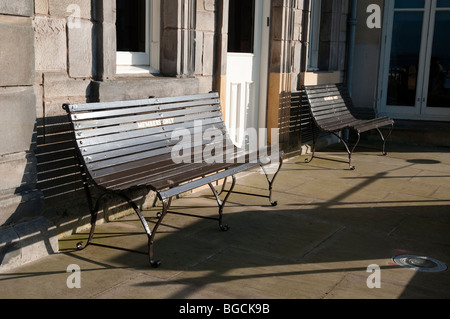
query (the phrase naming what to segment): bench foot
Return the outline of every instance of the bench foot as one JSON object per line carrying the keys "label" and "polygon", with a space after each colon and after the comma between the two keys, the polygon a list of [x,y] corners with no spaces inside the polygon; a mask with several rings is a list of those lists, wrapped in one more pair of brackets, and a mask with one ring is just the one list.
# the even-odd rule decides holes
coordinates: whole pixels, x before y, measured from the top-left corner
{"label": "bench foot", "polygon": [[382,150],[382,155],[385,156],[387,155],[387,153],[385,149],[386,147],[386,143],[388,139],[392,133],[394,126],[394,124],[391,124],[391,127],[387,136],[385,138],[384,136],[379,128],[377,128],[377,130],[381,137],[383,143]]}
{"label": "bench foot", "polygon": [[309,158],[305,158],[304,162],[307,164],[312,162],[315,157],[315,142],[314,140],[313,144],[311,157]]}
{"label": "bench foot", "polygon": [[76,247],[77,250],[82,250],[86,248],[91,242],[94,236],[95,229],[97,217],[98,216],[99,206],[100,200],[106,195],[108,195],[106,193],[102,194],[97,200],[95,206],[96,207],[92,207],[92,198],[88,187],[86,183],[85,185],[85,189],[87,194],[88,202],[90,209],[91,219],[90,224],[91,224],[89,236],[85,244],[83,246],[83,241],[81,241],[77,242]]}
{"label": "bench foot", "polygon": [[[151,231],[150,228],[145,218],[136,204],[126,195],[122,193],[114,193],[126,200],[131,207],[132,207],[139,218],[141,222],[148,237],[148,251],[149,261],[152,268],[156,268],[160,266],[161,262],[154,259],[153,248],[154,239],[158,228],[160,225],[170,206],[172,198],[166,199],[162,199],[162,206],[163,206],[162,210],[158,215],[158,220]],[[98,212],[98,200],[96,207]],[[91,228],[91,232],[93,235],[93,228]],[[88,245],[86,244],[82,249],[83,249]],[[89,244],[91,238],[88,241]]]}
{"label": "bench foot", "polygon": [[314,131],[311,127],[312,139],[313,139],[312,142],[313,142],[311,150],[311,157],[305,159],[305,163],[311,163],[312,161],[315,157],[316,141],[318,141],[320,138],[322,134],[322,132],[319,132],[317,136],[317,138]]}
{"label": "bench foot", "polygon": [[227,225],[219,225],[220,230],[226,232],[224,231],[228,231],[231,227],[230,226],[226,224]]}

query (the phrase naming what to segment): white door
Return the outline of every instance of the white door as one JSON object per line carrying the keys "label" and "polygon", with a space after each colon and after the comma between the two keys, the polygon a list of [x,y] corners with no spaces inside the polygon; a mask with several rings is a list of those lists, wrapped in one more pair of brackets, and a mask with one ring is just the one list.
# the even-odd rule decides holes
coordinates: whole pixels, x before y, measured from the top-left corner
{"label": "white door", "polygon": [[384,55],[380,75],[379,98],[382,114],[396,118],[450,121],[450,0],[396,0],[386,2],[386,22],[384,32]]}
{"label": "white door", "polygon": [[227,78],[225,120],[231,138],[236,145],[242,147],[246,141],[245,134],[248,128],[256,128],[265,127],[267,84],[268,45],[270,1],[250,0],[229,0],[228,46],[226,77]]}

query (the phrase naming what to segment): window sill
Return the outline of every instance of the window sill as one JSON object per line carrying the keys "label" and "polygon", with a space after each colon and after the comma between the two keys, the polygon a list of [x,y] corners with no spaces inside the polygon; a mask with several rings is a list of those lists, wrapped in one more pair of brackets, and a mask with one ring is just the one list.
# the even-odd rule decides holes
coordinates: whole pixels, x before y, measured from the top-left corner
{"label": "window sill", "polygon": [[199,81],[195,78],[185,78],[169,77],[151,74],[148,72],[145,74],[122,74],[115,77],[100,81],[96,81],[94,87],[94,95],[96,100],[101,101],[118,101],[140,99],[145,99],[151,96],[160,97],[195,94],[199,92]]}
{"label": "window sill", "polygon": [[144,74],[150,75],[155,74],[159,74],[158,70],[150,68],[147,64],[147,66],[143,65],[142,66],[132,65],[117,65],[116,71],[116,75],[120,76],[123,75],[129,76],[130,75],[146,75]]}
{"label": "window sill", "polygon": [[311,72],[306,72],[305,75],[305,85],[313,85],[330,84],[339,83],[341,80],[341,72],[339,71],[315,71]]}

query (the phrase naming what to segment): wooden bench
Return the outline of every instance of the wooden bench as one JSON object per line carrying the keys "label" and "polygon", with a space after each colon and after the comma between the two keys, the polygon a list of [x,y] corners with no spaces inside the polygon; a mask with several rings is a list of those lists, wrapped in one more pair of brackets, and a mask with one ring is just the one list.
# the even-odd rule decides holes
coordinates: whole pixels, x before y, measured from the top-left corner
{"label": "wooden bench", "polygon": [[[304,87],[302,103],[308,104],[311,116],[319,131],[318,137],[313,132],[313,139],[312,154],[311,158],[304,160],[310,163],[314,157],[315,153],[316,142],[322,133],[330,133],[336,136],[344,144],[348,154],[349,160],[349,167],[352,171],[356,167],[351,165],[351,156],[360,140],[360,134],[367,131],[375,129],[379,132],[382,140],[382,154],[387,155],[385,148],[386,142],[392,131],[394,123],[392,119],[385,117],[370,119],[360,119],[355,115],[352,101],[346,88],[343,84],[329,85],[307,86]],[[342,131],[348,129],[357,133],[357,139],[352,147],[342,138]],[[386,126],[391,126],[388,134],[385,138],[380,128]]]}
{"label": "wooden bench", "polygon": [[[154,259],[153,245],[156,232],[169,209],[172,197],[208,184],[219,206],[219,215],[217,219],[221,230],[228,230],[229,226],[222,224],[223,208],[236,183],[235,174],[260,166],[265,174],[269,185],[269,201],[274,207],[277,203],[272,198],[272,185],[282,165],[283,153],[267,148],[267,153],[259,152],[266,149],[251,150],[239,149],[230,141],[223,119],[217,93],[126,101],[64,105],[72,124],[77,153],[91,216],[91,229],[86,243],[81,242],[77,244],[77,249],[84,249],[92,241],[101,198],[108,194],[118,195],[129,203],[138,216],[148,237],[148,255],[152,266],[157,267],[160,262]],[[156,192],[154,207],[158,199],[162,202],[162,210],[158,215],[158,220],[151,230],[138,205],[125,193],[135,189],[144,189]],[[231,186],[223,200],[213,184],[232,176]],[[94,205],[89,184],[95,186],[101,191]],[[271,177],[263,165],[275,163],[276,170]],[[207,159],[207,154],[213,156],[215,160]]]}

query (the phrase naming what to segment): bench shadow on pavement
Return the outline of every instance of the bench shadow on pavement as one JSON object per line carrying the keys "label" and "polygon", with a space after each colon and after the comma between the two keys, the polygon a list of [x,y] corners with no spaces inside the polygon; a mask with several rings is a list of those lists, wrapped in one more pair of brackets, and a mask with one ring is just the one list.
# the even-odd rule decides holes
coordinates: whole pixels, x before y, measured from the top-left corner
{"label": "bench shadow on pavement", "polygon": [[[434,257],[448,263],[445,245],[449,242],[448,228],[450,221],[447,213],[450,206],[428,204],[425,210],[421,205],[378,203],[377,207],[366,208],[362,202],[358,207],[339,207],[339,203],[289,204],[279,208],[244,206],[241,198],[235,202],[232,197],[223,219],[232,227],[227,233],[220,231],[215,221],[174,214],[169,214],[155,238],[155,254],[162,262],[161,269],[151,269],[146,254],[146,235],[139,230],[139,219],[131,217],[99,226],[92,245],[82,252],[76,252],[68,248],[65,252],[76,258],[81,258],[103,267],[135,269],[164,280],[138,282],[136,286],[153,288],[182,282],[186,287],[173,294],[170,298],[189,298],[193,289],[211,285],[236,287],[239,283],[258,286],[258,282],[286,285],[288,296],[279,296],[267,290],[268,296],[290,298],[309,298],[307,291],[292,290],[293,286],[299,287],[312,280],[311,286],[317,276],[339,281],[343,273],[350,273],[364,285],[367,278],[367,267],[374,262],[378,262],[382,271],[400,268],[392,262],[392,257],[404,252]],[[450,298],[448,290],[435,288],[439,286],[450,287],[450,281],[445,274],[431,274],[416,272],[412,280],[403,283],[405,287],[399,298]],[[176,200],[171,210],[193,215],[213,216],[214,206],[192,206],[188,204],[205,200],[194,197]],[[151,223],[155,221],[155,211],[146,212],[147,220]],[[245,298],[250,290],[244,288],[236,295]],[[123,223],[134,226],[125,231]],[[65,246],[75,243],[75,239],[69,239]],[[102,251],[107,254],[96,255]],[[185,207],[183,201],[189,201]],[[317,285],[324,279],[318,279]]]}

